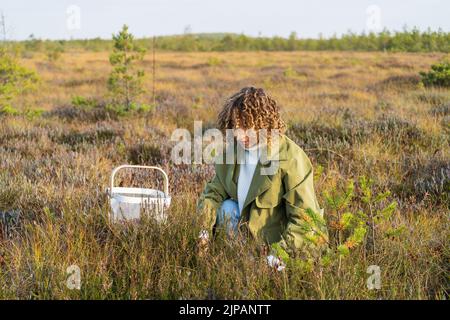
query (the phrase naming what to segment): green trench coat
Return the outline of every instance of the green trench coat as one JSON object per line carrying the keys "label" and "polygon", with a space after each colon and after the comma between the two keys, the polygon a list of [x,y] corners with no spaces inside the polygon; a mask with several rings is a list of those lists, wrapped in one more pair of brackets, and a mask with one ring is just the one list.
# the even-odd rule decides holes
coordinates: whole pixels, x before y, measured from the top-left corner
{"label": "green trench coat", "polygon": [[[309,256],[317,256],[326,244],[328,240],[326,228],[323,223],[316,223],[317,219],[312,219],[305,210],[310,207],[322,221],[324,210],[319,205],[314,191],[313,178],[313,168],[310,160],[304,151],[294,142],[284,135],[280,135],[278,152],[273,152],[257,163],[256,169],[241,213],[240,228],[245,228],[253,237],[264,242],[269,245],[277,243],[288,253],[301,251]],[[211,233],[215,223],[217,211],[223,201],[230,198],[237,201],[237,182],[239,174],[239,165],[236,160],[236,142],[234,143],[234,164],[215,164],[215,175],[207,184],[197,203],[197,209],[202,227]],[[270,168],[271,166],[277,168],[272,175],[261,174],[261,168]]]}

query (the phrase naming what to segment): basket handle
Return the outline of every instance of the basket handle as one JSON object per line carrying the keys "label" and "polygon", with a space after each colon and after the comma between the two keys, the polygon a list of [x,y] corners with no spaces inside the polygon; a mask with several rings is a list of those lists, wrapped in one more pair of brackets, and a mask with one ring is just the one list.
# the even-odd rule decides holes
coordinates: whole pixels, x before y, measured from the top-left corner
{"label": "basket handle", "polygon": [[125,168],[146,169],[153,169],[159,171],[163,174],[164,180],[164,192],[167,197],[169,194],[169,182],[168,177],[165,171],[158,167],[152,166],[132,165],[122,165],[117,167],[113,170],[111,174],[111,178],[110,182],[111,186],[110,192],[112,192],[114,185],[114,180],[116,173],[120,170]]}

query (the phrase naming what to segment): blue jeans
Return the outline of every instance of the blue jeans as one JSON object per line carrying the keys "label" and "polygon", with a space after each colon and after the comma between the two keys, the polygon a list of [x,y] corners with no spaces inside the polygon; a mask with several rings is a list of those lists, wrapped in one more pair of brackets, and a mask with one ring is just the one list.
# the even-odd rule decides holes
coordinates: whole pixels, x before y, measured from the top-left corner
{"label": "blue jeans", "polygon": [[238,224],[240,216],[239,206],[237,202],[231,199],[228,199],[223,201],[217,213],[216,224],[219,227],[226,227],[228,234],[237,234],[238,230]]}

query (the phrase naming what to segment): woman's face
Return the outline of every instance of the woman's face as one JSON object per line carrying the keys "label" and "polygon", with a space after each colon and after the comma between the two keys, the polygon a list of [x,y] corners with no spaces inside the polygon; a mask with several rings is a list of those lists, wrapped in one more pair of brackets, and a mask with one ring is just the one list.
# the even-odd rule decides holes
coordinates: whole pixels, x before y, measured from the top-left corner
{"label": "woman's face", "polygon": [[243,147],[247,149],[252,147],[258,143],[258,139],[256,131],[252,128],[248,129],[236,128],[233,133],[238,143],[240,143]]}

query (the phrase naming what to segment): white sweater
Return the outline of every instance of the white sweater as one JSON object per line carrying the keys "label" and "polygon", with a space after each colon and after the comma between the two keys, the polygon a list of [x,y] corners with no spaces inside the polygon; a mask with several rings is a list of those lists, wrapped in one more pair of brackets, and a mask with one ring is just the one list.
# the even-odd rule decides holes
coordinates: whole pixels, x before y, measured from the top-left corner
{"label": "white sweater", "polygon": [[239,173],[237,191],[238,203],[240,212],[242,212],[245,200],[247,196],[250,185],[255,172],[256,166],[259,158],[258,149],[258,145],[251,148],[244,149],[245,157],[244,163],[240,164],[240,169]]}
{"label": "white sweater", "polygon": [[[238,180],[238,189],[237,187],[239,211],[241,212],[243,208],[244,203],[247,196],[250,185],[254,175],[257,163],[259,161],[258,144],[252,147],[247,149],[244,148],[244,153],[245,159],[244,163],[240,164],[240,170]],[[200,230],[199,238],[205,239],[209,239],[209,234],[207,230]]]}

